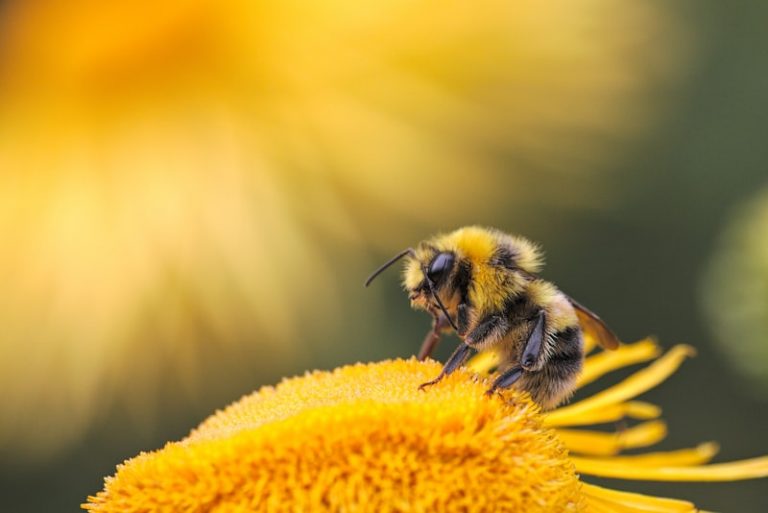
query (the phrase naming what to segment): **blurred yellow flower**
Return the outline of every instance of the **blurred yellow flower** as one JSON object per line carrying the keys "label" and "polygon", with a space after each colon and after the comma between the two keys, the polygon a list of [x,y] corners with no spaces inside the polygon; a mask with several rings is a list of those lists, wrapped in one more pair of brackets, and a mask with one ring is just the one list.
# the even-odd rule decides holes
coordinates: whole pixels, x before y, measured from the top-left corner
{"label": "blurred yellow flower", "polygon": [[726,361],[740,370],[757,385],[754,389],[763,394],[768,387],[768,237],[768,189],[764,189],[738,209],[729,219],[703,280],[702,301],[706,310],[705,318],[710,322],[720,349]]}
{"label": "blurred yellow flower", "polygon": [[[565,206],[590,201],[596,185],[583,176],[611,154],[615,141],[647,125],[653,93],[678,72],[684,32],[670,12],[655,2],[615,0],[558,1],[543,8],[534,1],[414,2],[179,0],[167,2],[78,0],[67,2],[9,0],[0,9],[0,230],[4,243],[0,258],[0,385],[6,395],[0,420],[0,445],[11,451],[48,452],[80,434],[94,413],[120,399],[139,406],[151,400],[166,379],[195,388],[198,362],[213,343],[246,344],[256,340],[276,359],[289,353],[301,326],[332,313],[337,300],[330,255],[373,234],[381,245],[430,223],[465,224],[467,211],[455,207],[459,202],[478,216],[493,211],[497,200],[522,209],[549,198]],[[41,410],[56,429],[28,430]],[[321,302],[303,290],[323,290]]]}
{"label": "blurred yellow flower", "polygon": [[[678,481],[724,481],[768,476],[768,456],[738,462],[704,465],[718,451],[714,443],[674,452],[613,456],[621,450],[649,446],[665,436],[665,425],[658,418],[659,407],[631,399],[670,376],[692,349],[680,345],[643,370],[589,398],[543,415],[527,396],[511,390],[489,398],[483,395],[487,385],[466,369],[458,371],[425,393],[416,387],[440,369],[438,363],[399,360],[349,366],[330,372],[315,372],[258,391],[208,418],[188,438],[127,461],[83,507],[93,513],[184,511],[188,512],[271,511],[402,511],[619,512],[696,512],[695,506],[689,502],[610,490],[583,482],[580,475]],[[588,358],[582,384],[611,370],[655,357],[660,349],[649,340]],[[646,421],[619,433],[571,429],[567,426],[610,422],[623,418],[638,418]]]}

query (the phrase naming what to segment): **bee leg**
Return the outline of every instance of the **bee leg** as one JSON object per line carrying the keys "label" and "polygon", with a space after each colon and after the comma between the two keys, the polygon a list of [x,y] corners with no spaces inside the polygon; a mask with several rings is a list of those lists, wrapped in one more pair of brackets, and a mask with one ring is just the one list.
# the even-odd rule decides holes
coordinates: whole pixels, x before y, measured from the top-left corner
{"label": "bee leg", "polygon": [[529,371],[534,368],[539,359],[542,347],[542,343],[545,337],[545,315],[544,311],[540,311],[535,318],[535,323],[528,336],[520,361],[523,369]]}
{"label": "bee leg", "polygon": [[469,306],[464,301],[458,305],[457,310],[457,324],[458,330],[457,334],[461,337],[464,337],[468,329],[469,319]]}
{"label": "bee leg", "polygon": [[433,321],[432,330],[428,332],[422,344],[418,354],[418,360],[422,361],[429,357],[436,346],[440,339],[440,335],[442,330],[449,326],[447,319],[439,312],[433,314]]}
{"label": "bee leg", "polygon": [[503,372],[494,382],[485,395],[491,395],[498,389],[508,388],[514,385],[523,375],[525,371],[533,370],[539,359],[545,335],[545,313],[542,311],[536,315],[534,325],[529,334],[525,345],[521,359],[521,366],[515,366]]}
{"label": "bee leg", "polygon": [[509,322],[500,314],[493,314],[481,320],[476,327],[466,334],[464,339],[467,344],[472,346],[481,343],[490,344],[502,338],[509,330]]}
{"label": "bee leg", "polygon": [[420,362],[431,356],[432,351],[439,341],[440,337],[439,331],[433,327],[433,329],[428,332],[422,344],[417,357]]}
{"label": "bee leg", "polygon": [[490,388],[486,391],[486,395],[491,395],[498,389],[509,388],[517,382],[523,374],[524,370],[520,367],[516,366],[503,372],[494,382]]}
{"label": "bee leg", "polygon": [[468,345],[464,343],[461,343],[448,360],[439,374],[435,379],[420,385],[418,390],[422,390],[427,387],[435,384],[442,380],[446,376],[450,374],[465,362],[469,355],[472,348]]}

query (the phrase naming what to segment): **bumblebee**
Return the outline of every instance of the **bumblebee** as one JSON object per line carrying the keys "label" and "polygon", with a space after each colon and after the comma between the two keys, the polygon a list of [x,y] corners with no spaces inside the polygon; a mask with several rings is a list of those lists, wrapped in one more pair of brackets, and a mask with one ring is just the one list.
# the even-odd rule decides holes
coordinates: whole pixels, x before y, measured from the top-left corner
{"label": "bumblebee", "polygon": [[533,400],[546,409],[555,407],[572,394],[584,361],[583,338],[586,332],[604,348],[615,349],[619,343],[617,337],[598,316],[562,292],[554,285],[538,276],[542,263],[542,254],[537,245],[522,237],[509,235],[497,230],[473,226],[465,227],[420,243],[417,247],[404,250],[376,270],[365,282],[366,287],[383,271],[401,259],[406,259],[403,283],[412,307],[428,311],[433,316],[433,325],[422,345],[418,357],[423,360],[429,356],[443,333],[454,331],[462,341],[435,379],[421,385],[422,389],[435,384],[462,365],[474,351],[495,349],[502,357],[498,375],[487,392],[513,387],[530,393]]}

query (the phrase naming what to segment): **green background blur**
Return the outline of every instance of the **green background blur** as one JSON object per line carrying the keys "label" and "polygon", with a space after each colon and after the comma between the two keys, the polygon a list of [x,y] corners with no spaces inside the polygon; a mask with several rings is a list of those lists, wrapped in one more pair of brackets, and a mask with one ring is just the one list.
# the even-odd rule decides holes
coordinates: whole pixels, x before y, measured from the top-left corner
{"label": "green background blur", "polygon": [[[198,347],[196,370],[191,379],[159,371],[149,392],[137,384],[137,394],[152,394],[152,403],[134,408],[141,398],[126,396],[102,404],[80,433],[51,451],[26,457],[6,439],[0,447],[0,510],[20,512],[74,511],[87,495],[97,492],[116,464],[140,452],[161,447],[167,441],[182,438],[208,414],[256,388],[314,368],[327,369],[348,363],[409,356],[416,350],[430,324],[427,316],[410,310],[395,271],[384,275],[368,291],[361,286],[366,274],[393,254],[425,237],[464,224],[484,224],[526,236],[543,244],[548,259],[543,275],[600,314],[626,342],[655,334],[666,348],[681,341],[695,345],[699,354],[667,382],[646,395],[647,400],[662,405],[671,432],[660,448],[689,447],[701,441],[718,440],[722,448],[716,462],[768,454],[768,387],[763,383],[768,361],[759,361],[749,376],[728,354],[741,340],[715,335],[729,330],[731,319],[718,317],[717,309],[741,310],[743,306],[718,301],[721,282],[710,278],[727,243],[741,239],[724,235],[735,231],[732,223],[749,222],[739,215],[768,185],[768,29],[768,5],[764,2],[729,2],[701,1],[672,6],[695,43],[673,84],[657,88],[652,96],[657,114],[649,129],[607,144],[616,155],[598,173],[581,175],[582,187],[595,193],[571,202],[571,182],[555,174],[542,173],[522,182],[509,182],[503,173],[465,174],[463,181],[481,180],[494,189],[510,188],[508,199],[455,201],[455,192],[465,184],[434,169],[418,193],[429,201],[409,205],[417,214],[411,223],[406,213],[376,212],[377,203],[353,205],[362,211],[357,227],[365,236],[362,243],[345,245],[314,231],[312,243],[324,265],[316,270],[333,285],[340,309],[313,315],[313,304],[326,302],[324,286],[304,279],[283,283],[311,301],[302,303],[295,318],[288,314],[278,322],[295,323],[287,350],[257,342],[264,332],[257,326],[227,335],[238,343],[217,344],[215,332],[210,332],[210,343]],[[603,481],[612,487],[692,500],[704,509],[728,512],[768,512],[768,481],[715,484],[676,484]],[[758,309],[737,322],[752,330],[764,357],[768,337],[764,311]],[[418,211],[444,198],[450,202],[448,221]],[[37,431],[57,431],[44,409],[30,413]],[[291,274],[281,259],[258,262],[266,271]],[[735,290],[752,285],[750,275],[733,269]],[[154,361],[151,346],[120,357]],[[444,359],[457,340],[446,339],[436,356]],[[302,277],[313,275],[311,257],[300,271]],[[34,326],[29,326],[30,344],[38,344]],[[768,221],[753,230],[768,235]],[[58,385],[55,377],[44,385],[54,391]],[[768,283],[768,270],[754,282]],[[722,298],[739,297],[737,293],[725,291]],[[510,156],[510,169],[519,163]]]}

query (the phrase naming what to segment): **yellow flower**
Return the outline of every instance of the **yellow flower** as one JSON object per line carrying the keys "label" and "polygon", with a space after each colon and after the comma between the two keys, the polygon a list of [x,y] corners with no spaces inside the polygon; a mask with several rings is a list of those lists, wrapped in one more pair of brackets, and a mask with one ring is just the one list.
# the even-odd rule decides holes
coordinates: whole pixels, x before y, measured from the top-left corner
{"label": "yellow flower", "polygon": [[[611,490],[584,482],[582,476],[661,480],[720,481],[768,476],[768,456],[738,462],[704,465],[718,450],[713,443],[673,452],[617,456],[623,449],[645,447],[663,439],[666,429],[657,406],[632,399],[670,376],[692,349],[678,345],[645,369],[591,397],[547,413],[540,412],[527,395],[511,391],[488,398],[484,394],[487,384],[468,369],[461,369],[427,392],[417,391],[417,385],[433,377],[440,367],[438,363],[397,360],[343,367],[332,372],[314,372],[253,393],[207,419],[185,439],[127,461],[83,507],[93,513],[167,512],[330,511],[431,511],[590,512],[693,512],[697,509],[689,502]],[[648,340],[587,358],[582,385],[614,369],[656,357],[660,348]],[[617,434],[578,430],[571,427],[615,421],[626,417],[645,421]],[[489,364],[487,359],[473,363],[475,368]]]}

